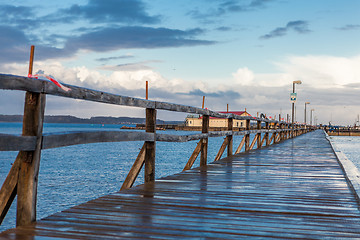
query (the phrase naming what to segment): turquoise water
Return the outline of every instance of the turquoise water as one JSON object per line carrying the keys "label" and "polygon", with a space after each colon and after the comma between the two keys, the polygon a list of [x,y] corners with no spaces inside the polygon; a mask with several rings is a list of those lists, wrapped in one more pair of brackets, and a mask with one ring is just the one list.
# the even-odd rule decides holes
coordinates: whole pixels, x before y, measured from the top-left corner
{"label": "turquoise water", "polygon": [[[82,145],[78,145],[53,149],[43,150],[41,160],[40,167],[38,193],[37,218],[40,219],[57,212],[101,196],[118,191],[138,154],[144,142],[121,142],[119,143],[99,143]],[[192,141],[184,143],[175,143],[157,142],[156,149],[156,178],[159,178],[181,172],[196,146],[198,141]],[[111,130],[128,131],[119,129],[123,125],[59,124],[45,124],[44,129],[44,133],[71,131],[80,131]],[[0,184],[2,185],[17,155],[17,152],[0,152]],[[223,141],[223,137],[209,138],[208,157],[208,162],[212,162],[216,155]],[[21,123],[0,123],[0,133],[15,134],[21,134]],[[1,231],[15,226],[16,202],[15,201],[0,228]],[[171,134],[189,134],[198,132],[169,131],[158,131],[158,133]],[[240,144],[242,136],[234,137],[234,148]],[[141,172],[135,184],[136,185],[143,183],[143,172]],[[198,158],[193,167],[199,166],[199,159]]]}

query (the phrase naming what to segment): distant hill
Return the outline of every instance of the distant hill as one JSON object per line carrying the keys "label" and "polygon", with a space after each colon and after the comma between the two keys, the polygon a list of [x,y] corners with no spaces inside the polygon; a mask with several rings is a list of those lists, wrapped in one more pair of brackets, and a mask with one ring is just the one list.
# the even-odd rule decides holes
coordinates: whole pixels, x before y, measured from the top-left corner
{"label": "distant hill", "polygon": [[[88,118],[79,118],[74,116],[66,115],[46,115],[45,118],[45,123],[66,123],[89,124],[145,124],[145,118],[120,117],[110,117],[100,116]],[[24,116],[20,115],[0,115],[0,122],[22,122]],[[157,124],[179,124],[184,121],[164,121],[157,118]]]}

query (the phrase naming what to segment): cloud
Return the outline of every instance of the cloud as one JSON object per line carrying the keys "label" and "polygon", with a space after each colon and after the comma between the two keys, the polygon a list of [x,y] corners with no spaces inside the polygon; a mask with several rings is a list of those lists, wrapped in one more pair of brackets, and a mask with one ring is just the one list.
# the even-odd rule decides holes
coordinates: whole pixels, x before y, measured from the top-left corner
{"label": "cloud", "polygon": [[151,67],[147,66],[147,64],[155,62],[160,62],[158,61],[152,60],[154,61],[148,61],[133,63],[129,63],[114,65],[107,65],[100,67],[100,69],[114,71],[132,71],[147,70],[152,69]]}
{"label": "cloud", "polygon": [[71,51],[77,51],[81,49],[94,51],[97,52],[110,51],[119,49],[142,48],[153,48],[176,47],[187,46],[208,45],[215,44],[215,41],[199,40],[194,39],[194,37],[204,32],[203,30],[197,28],[184,31],[166,28],[156,28],[136,26],[128,26],[126,27],[116,27],[104,28],[76,37],[70,37],[67,41],[65,48]]}
{"label": "cloud", "polygon": [[350,24],[346,25],[335,29],[345,31],[358,30],[360,29],[360,25],[358,24]]}
{"label": "cloud", "polygon": [[289,21],[285,27],[280,27],[273,30],[271,32],[260,37],[260,39],[264,39],[265,40],[277,37],[281,37],[286,35],[291,30],[296,32],[300,34],[305,34],[311,32],[308,28],[308,22],[299,20],[297,21]]}
{"label": "cloud", "polygon": [[56,19],[52,19],[54,21],[63,21],[70,18],[77,19],[87,20],[93,23],[129,23],[133,24],[137,23],[152,24],[159,23],[161,18],[160,16],[150,16],[146,11],[146,7],[143,1],[137,0],[89,0],[86,5],[81,5],[75,4],[68,8],[59,10],[57,13],[47,16],[51,18],[51,16],[62,16]]}
{"label": "cloud", "polygon": [[235,80],[235,82],[241,85],[250,85],[253,83],[254,79],[254,73],[250,70],[248,68],[244,67],[245,68],[240,68],[234,73],[232,75]]}
{"label": "cloud", "polygon": [[206,1],[206,5],[210,5],[210,7],[204,11],[203,6],[201,10],[196,9],[189,12],[188,15],[196,19],[203,21],[210,21],[209,19],[220,17],[227,14],[232,13],[246,12],[258,10],[266,7],[267,4],[275,0],[252,0],[248,3],[244,3],[236,0],[223,0],[221,1],[212,1],[216,3],[216,5],[212,7],[211,1]]}
{"label": "cloud", "polygon": [[113,60],[125,59],[134,58],[134,55],[130,54],[127,54],[125,55],[113,57],[101,58],[96,59],[96,61],[103,62],[105,62]]}
{"label": "cloud", "polygon": [[343,87],[349,84],[355,84],[360,82],[360,61],[360,56],[356,56],[347,58],[343,57],[309,55],[307,56],[295,56],[289,57],[281,63],[276,63],[280,70],[300,79],[304,82],[308,82],[312,87],[323,88]]}
{"label": "cloud", "polygon": [[[122,95],[144,98],[145,88],[145,81],[149,81],[150,91],[150,99],[200,107],[202,100],[202,96],[206,96],[206,107],[215,110],[224,110],[229,102],[231,110],[242,110],[246,108],[253,116],[259,111],[271,116],[278,115],[280,111],[284,117],[291,112],[290,93],[292,89],[292,81],[300,79],[304,83],[296,88],[298,93],[297,110],[297,120],[303,121],[303,108],[305,100],[311,102],[310,108],[314,109],[319,122],[327,123],[331,119],[338,124],[352,124],[360,110],[360,106],[356,100],[360,94],[360,68],[360,56],[345,58],[330,56],[292,56],[275,63],[278,69],[278,73],[259,73],[246,67],[241,67],[226,79],[215,84],[198,81],[189,82],[182,79],[168,79],[159,73],[151,69],[117,69],[110,74],[105,74],[99,71],[89,69],[85,67],[66,67],[58,62],[44,62],[36,61],[34,67],[35,72],[40,69],[49,75],[53,75],[57,80],[65,83]],[[87,117],[99,115],[127,116],[142,116],[144,110],[131,108],[127,110],[121,107],[67,99],[55,97],[49,97],[47,104],[47,114],[71,114],[82,117]],[[5,103],[11,98],[11,104],[5,104],[0,107],[3,114],[9,113],[14,114],[22,112],[23,94],[19,97],[9,96],[15,91],[1,91],[0,96],[0,101]],[[0,64],[0,71],[11,74],[26,75],[27,66],[18,64]],[[179,120],[178,116],[166,111],[161,111],[164,119]],[[71,108],[65,107],[71,105]]]}

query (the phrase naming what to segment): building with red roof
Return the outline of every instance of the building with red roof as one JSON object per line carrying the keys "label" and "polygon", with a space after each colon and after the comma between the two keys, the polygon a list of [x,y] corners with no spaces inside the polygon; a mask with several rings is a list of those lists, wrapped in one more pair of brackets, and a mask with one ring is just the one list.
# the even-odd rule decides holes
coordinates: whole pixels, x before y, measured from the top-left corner
{"label": "building with red roof", "polygon": [[[202,125],[202,117],[199,115],[188,115],[186,119],[185,126],[190,127],[201,127]],[[209,123],[209,127],[212,128],[226,128],[228,123],[227,119],[222,118],[210,117]],[[220,113],[231,113],[235,115],[244,116],[251,116],[246,110],[244,111],[220,111]],[[233,122],[233,128],[236,128],[245,127],[246,121],[247,120],[238,120],[234,119]]]}

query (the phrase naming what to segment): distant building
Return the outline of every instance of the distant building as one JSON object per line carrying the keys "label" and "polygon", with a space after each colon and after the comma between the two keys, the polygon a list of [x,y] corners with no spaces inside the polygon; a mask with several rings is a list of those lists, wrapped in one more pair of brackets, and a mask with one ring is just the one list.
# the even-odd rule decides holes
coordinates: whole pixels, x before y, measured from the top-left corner
{"label": "distant building", "polygon": [[[199,115],[188,115],[186,118],[185,126],[192,127],[201,127],[202,125],[202,117]],[[228,123],[227,119],[220,118],[210,117],[209,123],[209,127],[227,127]],[[244,116],[251,116],[246,110],[244,111],[239,111],[219,112],[222,113],[231,113],[235,115]],[[233,127],[245,127],[246,121],[247,120],[238,120],[234,119],[233,122]]]}

